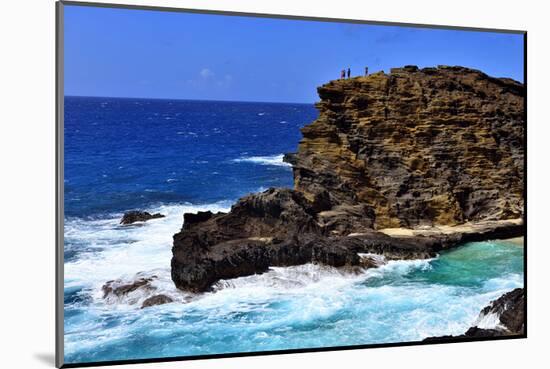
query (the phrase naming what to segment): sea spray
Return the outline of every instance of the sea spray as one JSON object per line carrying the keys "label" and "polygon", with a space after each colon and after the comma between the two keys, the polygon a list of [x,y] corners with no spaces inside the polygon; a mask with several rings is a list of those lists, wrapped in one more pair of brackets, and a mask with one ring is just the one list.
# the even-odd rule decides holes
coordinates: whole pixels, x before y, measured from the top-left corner
{"label": "sea spray", "polygon": [[287,163],[283,161],[284,154],[276,154],[278,155],[259,156],[241,157],[233,160],[233,162],[238,163],[252,163],[260,165],[282,166],[283,167],[291,167],[291,164]]}

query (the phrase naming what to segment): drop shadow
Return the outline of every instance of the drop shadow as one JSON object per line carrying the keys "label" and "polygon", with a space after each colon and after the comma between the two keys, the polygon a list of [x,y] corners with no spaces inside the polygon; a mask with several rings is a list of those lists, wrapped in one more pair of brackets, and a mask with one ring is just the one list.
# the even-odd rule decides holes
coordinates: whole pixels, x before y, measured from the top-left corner
{"label": "drop shadow", "polygon": [[55,355],[50,353],[35,353],[34,356],[37,360],[45,364],[52,366],[52,367],[55,366]]}

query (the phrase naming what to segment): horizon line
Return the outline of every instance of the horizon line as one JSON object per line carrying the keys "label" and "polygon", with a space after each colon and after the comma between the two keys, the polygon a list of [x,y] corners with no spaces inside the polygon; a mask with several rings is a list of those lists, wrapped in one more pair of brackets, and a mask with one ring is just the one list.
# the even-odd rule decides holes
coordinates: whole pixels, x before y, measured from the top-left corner
{"label": "horizon line", "polygon": [[77,95],[65,94],[64,98],[70,97],[83,98],[96,98],[119,99],[132,99],[155,100],[184,101],[207,102],[221,102],[244,103],[253,103],[276,104],[292,104],[309,105],[313,105],[317,102],[299,102],[277,101],[262,101],[240,100],[209,99],[201,99],[181,98],[159,97],[145,97],[111,96],[85,95]]}

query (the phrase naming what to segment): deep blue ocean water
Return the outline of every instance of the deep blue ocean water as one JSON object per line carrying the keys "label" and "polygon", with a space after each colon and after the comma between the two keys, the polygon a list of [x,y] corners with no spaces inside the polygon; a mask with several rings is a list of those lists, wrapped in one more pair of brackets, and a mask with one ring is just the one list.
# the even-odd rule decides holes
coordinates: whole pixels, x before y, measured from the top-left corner
{"label": "deep blue ocean water", "polygon": [[292,187],[292,176],[288,166],[281,162],[281,154],[296,150],[300,137],[299,128],[315,119],[318,113],[312,105],[293,104],[129,99],[66,97],[65,103],[65,216],[94,216],[157,204],[186,202],[195,203],[207,203],[235,199],[249,192],[257,191],[259,187],[280,186]]}
{"label": "deep blue ocean water", "polygon": [[[65,103],[65,362],[69,363],[318,347],[420,340],[428,336],[462,333],[478,319],[479,311],[493,299],[512,289],[523,285],[523,248],[507,241],[473,243],[445,253],[432,260],[391,262],[381,268],[368,270],[358,275],[349,275],[335,269],[312,264],[287,268],[274,268],[268,273],[217,283],[215,292],[193,295],[178,291],[170,280],[171,236],[181,228],[184,212],[227,210],[240,196],[270,187],[292,187],[291,167],[282,162],[282,153],[295,151],[301,136],[299,128],[315,120],[317,113],[313,105],[67,97]],[[104,299],[101,287],[106,281],[119,279],[130,282],[141,276],[154,276],[153,291],[138,290],[124,297]],[[164,213],[166,217],[130,227],[118,225],[122,212],[133,209]],[[146,298],[160,293],[173,297],[174,303],[143,309],[139,307]],[[490,326],[495,323],[487,319],[477,322],[481,326]]]}

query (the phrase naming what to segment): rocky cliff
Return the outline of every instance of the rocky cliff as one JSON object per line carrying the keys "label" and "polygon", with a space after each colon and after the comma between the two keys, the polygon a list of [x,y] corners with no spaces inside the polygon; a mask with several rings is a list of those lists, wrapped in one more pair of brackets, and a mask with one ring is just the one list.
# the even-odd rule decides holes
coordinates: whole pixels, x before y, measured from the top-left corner
{"label": "rocky cliff", "polygon": [[[178,288],[193,291],[205,291],[218,280],[264,272],[271,266],[285,266],[314,262],[340,267],[376,267],[378,262],[359,255],[374,253],[383,255],[384,260],[431,257],[439,250],[469,241],[522,235],[524,156],[524,86],[512,80],[492,78],[480,72],[460,67],[417,68],[410,66],[391,70],[390,74],[378,73],[368,76],[330,82],[318,89],[321,100],[317,105],[320,112],[319,118],[302,129],[303,137],[296,154],[285,156],[293,165],[296,189],[273,189],[244,197],[235,204],[229,213],[185,214],[183,229],[173,237],[172,279]],[[389,232],[387,228],[417,228],[410,232]]]}
{"label": "rocky cliff", "polygon": [[480,71],[459,67],[418,68],[413,66],[392,69],[390,74],[378,73],[368,76],[330,82],[318,88],[321,101],[317,104],[320,114],[318,119],[302,129],[303,138],[293,159],[296,189],[312,200],[320,196],[329,197],[332,208],[341,204],[366,206],[376,228],[393,227],[408,227],[420,224],[454,224],[485,219],[504,219],[521,217],[523,213],[524,147],[524,86],[514,80],[490,77]]}

